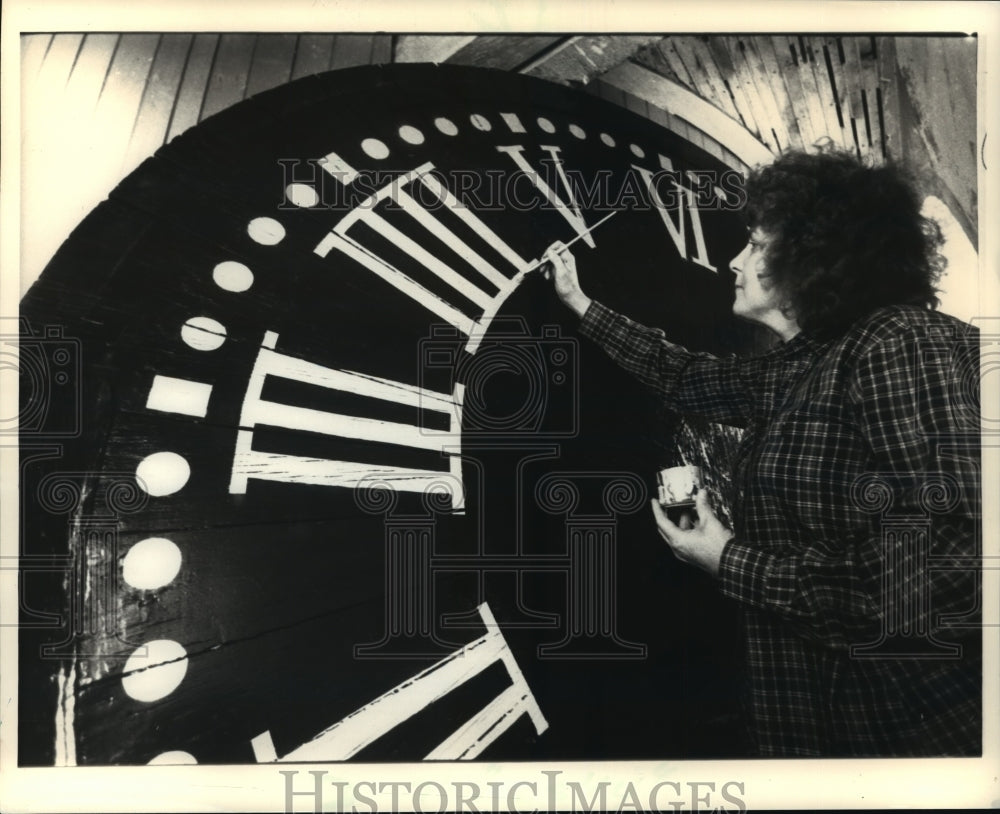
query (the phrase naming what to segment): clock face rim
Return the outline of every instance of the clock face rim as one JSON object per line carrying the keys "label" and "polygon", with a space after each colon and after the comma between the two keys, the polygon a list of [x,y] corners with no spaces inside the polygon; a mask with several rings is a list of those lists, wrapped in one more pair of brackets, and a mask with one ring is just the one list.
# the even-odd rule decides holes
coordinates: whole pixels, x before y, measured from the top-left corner
{"label": "clock face rim", "polygon": [[[262,117],[275,116],[289,85],[268,92],[237,107],[218,114],[191,131],[190,138],[185,134],[157,153],[157,159],[169,160],[174,153],[189,144],[197,142],[203,143],[215,133],[224,130],[251,108],[243,106],[251,105]],[[565,105],[572,107],[565,99],[567,92],[561,88],[554,90],[541,80],[528,77],[518,77],[507,84],[511,86],[517,85],[529,91],[524,91],[531,105],[540,106],[540,99],[551,93]],[[336,76],[329,80],[335,84],[353,88],[359,84],[359,78],[365,74],[384,80],[389,72],[384,68],[365,67],[346,71],[334,72]],[[440,65],[425,73],[426,76],[438,76],[442,73],[460,74],[464,76],[476,75],[477,79],[483,76],[477,69],[458,69],[443,71]],[[48,286],[58,285],[46,271],[33,289],[36,297]],[[291,84],[300,85],[303,90],[317,90],[317,84],[326,81],[319,77],[310,77]],[[122,182],[122,187],[131,184],[140,172],[142,167]],[[406,66],[406,74],[414,76],[423,69],[415,71],[412,66]],[[698,149],[684,142],[684,149],[690,152]],[[87,233],[86,220],[78,232]],[[670,135],[678,144],[684,141],[677,136]],[[511,288],[511,295],[516,293],[516,285]],[[502,74],[506,80],[512,80],[508,74]],[[643,126],[651,129],[653,125],[647,123]],[[502,105],[498,103],[497,110],[502,109]],[[110,205],[114,206],[115,194]],[[602,100],[599,105],[608,105]],[[177,149],[170,150],[177,143]],[[27,300],[33,296],[30,291]],[[710,159],[714,163],[719,163],[714,159]]]}

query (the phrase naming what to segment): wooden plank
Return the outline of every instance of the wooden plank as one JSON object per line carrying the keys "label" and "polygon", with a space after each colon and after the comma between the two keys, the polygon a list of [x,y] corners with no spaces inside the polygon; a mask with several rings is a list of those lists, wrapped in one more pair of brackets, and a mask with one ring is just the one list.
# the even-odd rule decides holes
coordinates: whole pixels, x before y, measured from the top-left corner
{"label": "wooden plank", "polygon": [[[863,87],[863,75],[857,62],[850,59],[850,43],[846,42],[850,37],[834,37],[829,49],[838,83],[842,88],[841,93],[845,100],[845,118],[845,127],[851,128],[853,136],[856,130],[855,142],[858,150],[864,155],[868,150],[863,103],[861,99],[861,91]],[[842,53],[843,61],[839,58]]]}
{"label": "wooden plank", "polygon": [[898,75],[895,52],[895,38],[887,36],[877,38],[878,54],[877,58],[879,83],[877,100],[884,142],[884,154],[887,159],[901,159],[905,154],[902,130],[900,124],[900,113]]}
{"label": "wooden plank", "polygon": [[245,98],[249,68],[252,60],[257,35],[249,34],[227,34],[221,35],[206,89],[199,120],[201,121],[220,111],[233,105]]}
{"label": "wooden plank", "polygon": [[770,99],[774,106],[776,116],[784,131],[785,145],[801,149],[805,144],[793,109],[787,84],[779,67],[778,60],[771,38],[766,36],[755,36],[750,40],[751,46],[750,51],[753,56],[753,64],[762,81],[758,83],[762,97]]}
{"label": "wooden plank", "polygon": [[739,114],[741,123],[756,137],[760,139],[760,128],[756,119],[749,99],[744,89],[743,83],[737,72],[733,57],[730,52],[727,38],[720,36],[711,36],[707,41],[725,82],[728,86]]}
{"label": "wooden plank", "polygon": [[669,80],[682,85],[682,81],[671,66],[662,48],[662,44],[657,44],[636,55],[633,60],[636,64],[649,69]]}
{"label": "wooden plank", "polygon": [[186,61],[167,136],[168,141],[198,123],[200,116],[216,51],[219,44],[220,34],[196,34]]}
{"label": "wooden plank", "polygon": [[669,43],[690,78],[689,86],[702,97],[717,107],[722,106],[715,89],[708,80],[705,69],[693,48],[691,42],[695,38],[688,36],[670,36]]}
{"label": "wooden plank", "polygon": [[[802,90],[802,98],[801,103],[812,126],[814,135],[812,145],[829,138],[838,144],[840,128],[833,110],[826,108],[823,95],[819,91],[810,56],[810,49],[804,47],[804,41],[799,37],[788,37],[789,46],[794,46],[798,57],[797,74]],[[831,124],[836,128],[831,132]]]}
{"label": "wooden plank", "polygon": [[878,70],[873,45],[873,38],[869,36],[844,37],[845,52],[849,63],[854,63],[860,76],[860,83],[863,93],[861,100],[863,111],[867,114],[866,125],[867,153],[880,162],[884,157],[881,151],[881,131],[877,113],[876,92],[878,85]]}
{"label": "wooden plank", "polygon": [[161,39],[140,104],[126,153],[125,166],[128,172],[165,143],[175,102],[193,40],[193,34],[164,34]]}
{"label": "wooden plank", "polygon": [[678,49],[673,37],[667,37],[662,42],[659,47],[665,58],[675,74],[683,84],[694,91],[698,92],[698,85],[684,61]]}
{"label": "wooden plank", "polygon": [[334,43],[334,34],[301,34],[298,38],[297,48],[292,68],[291,79],[295,80],[307,76],[325,72],[329,69]]}
{"label": "wooden plank", "polygon": [[808,91],[804,85],[797,44],[788,36],[772,36],[771,42],[776,68],[785,84],[789,102],[789,111],[795,119],[801,137],[803,149],[811,147],[825,134],[825,126],[821,111],[816,103],[815,89]]}
{"label": "wooden plank", "polygon": [[778,114],[772,98],[769,105],[764,97],[759,86],[758,71],[751,62],[750,57],[751,48],[741,37],[728,37],[727,41],[736,76],[743,89],[750,106],[756,124],[758,137],[773,151],[777,151],[787,144],[787,135],[780,124]]}
{"label": "wooden plank", "polygon": [[[861,140],[854,131],[860,121],[861,131],[864,129],[863,114],[860,103],[860,89],[855,86],[840,59],[840,53],[842,49],[841,37],[825,37],[823,41],[825,59],[831,84],[835,88],[842,117],[845,147],[850,150],[860,150]],[[852,129],[852,119],[854,124]]]}
{"label": "wooden plank", "polygon": [[331,59],[330,69],[334,70],[371,64],[373,37],[368,34],[339,34],[335,36]]}
{"label": "wooden plank", "polygon": [[674,38],[678,43],[679,48],[682,43],[688,53],[681,52],[686,64],[691,65],[703,78],[702,86],[711,94],[706,96],[718,107],[735,119],[739,120],[740,116],[734,103],[713,55],[706,42],[704,37],[696,36]]}
{"label": "wooden plank", "polygon": [[478,36],[446,59],[447,64],[452,64],[508,70],[516,70],[535,59],[543,52],[559,43],[564,37],[547,35],[485,35]]}
{"label": "wooden plank", "polygon": [[444,62],[464,46],[473,41],[476,37],[469,35],[415,35],[401,35],[397,37],[393,57],[393,62],[412,63],[430,63],[439,64]]}
{"label": "wooden plank", "polygon": [[821,104],[826,125],[826,133],[836,146],[845,149],[854,149],[853,139],[848,133],[845,139],[845,132],[840,122],[839,105],[833,94],[823,49],[823,39],[806,37],[803,40],[810,56],[809,69],[812,79],[812,83],[815,88]]}
{"label": "wooden plank", "polygon": [[247,80],[246,95],[248,97],[286,83],[290,80],[297,39],[295,34],[260,34],[257,38]]}

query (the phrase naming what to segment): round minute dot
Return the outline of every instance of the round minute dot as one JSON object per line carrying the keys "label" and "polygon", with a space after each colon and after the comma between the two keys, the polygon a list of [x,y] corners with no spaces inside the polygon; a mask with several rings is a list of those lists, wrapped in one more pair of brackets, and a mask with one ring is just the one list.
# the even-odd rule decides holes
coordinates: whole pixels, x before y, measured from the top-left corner
{"label": "round minute dot", "polygon": [[175,750],[161,753],[149,761],[147,765],[197,765],[197,759],[187,751]]}
{"label": "round minute dot", "polygon": [[434,125],[443,135],[454,136],[458,134],[458,128],[454,123],[448,119],[443,117],[435,118]]}
{"label": "round minute dot", "polygon": [[227,291],[238,293],[248,290],[252,286],[254,279],[253,273],[246,265],[236,261],[223,261],[215,266],[213,273],[213,281],[221,288]]}
{"label": "round minute dot", "polygon": [[575,124],[571,124],[569,127],[569,130],[572,135],[578,139],[582,140],[586,138],[586,133],[582,128]]}
{"label": "round minute dot", "polygon": [[361,149],[370,157],[377,160],[381,160],[387,158],[390,153],[389,148],[380,140],[373,138],[366,138],[361,143]]}
{"label": "round minute dot", "polygon": [[540,117],[537,119],[537,123],[540,129],[547,133],[551,134],[555,132],[555,127],[551,121],[544,117]]}
{"label": "round minute dot", "polygon": [[149,455],[140,462],[136,470],[136,480],[138,485],[151,496],[160,497],[174,494],[184,487],[188,481],[191,473],[190,466],[185,458],[175,452],[161,451]]}
{"label": "round minute dot", "polygon": [[645,158],[645,152],[642,148],[635,144],[631,144],[630,149],[633,154],[639,158]]}
{"label": "round minute dot", "polygon": [[131,587],[143,590],[155,590],[171,583],[180,571],[182,556],[179,547],[169,539],[157,537],[149,537],[131,547],[123,560],[123,578]]}
{"label": "round minute dot", "polygon": [[248,235],[256,242],[262,245],[275,245],[281,242],[285,236],[285,228],[276,220],[269,217],[259,217],[250,221],[247,228]]}
{"label": "round minute dot", "polygon": [[183,646],[172,640],[162,639],[152,641],[134,651],[124,666],[122,682],[125,692],[135,700],[146,702],[157,701],[169,695],[178,687],[185,677],[188,666],[187,653]]}
{"label": "round minute dot", "polygon": [[611,147],[615,147],[616,142],[613,137],[606,133],[601,133],[600,139],[606,146]]}
{"label": "round minute dot", "polygon": [[490,131],[492,127],[491,123],[486,118],[479,114],[472,114],[470,117],[470,121],[475,128],[481,131],[486,132]]}
{"label": "round minute dot", "polygon": [[181,329],[181,338],[190,348],[201,351],[213,351],[220,347],[225,342],[227,333],[225,327],[218,321],[208,317],[201,316],[188,319]]}
{"label": "round minute dot", "polygon": [[295,206],[302,208],[310,208],[316,206],[320,201],[319,195],[315,188],[305,183],[291,183],[286,188],[286,199]]}
{"label": "round minute dot", "polygon": [[419,145],[423,143],[425,139],[423,133],[418,129],[410,125],[405,125],[399,128],[399,135],[402,140],[413,145]]}

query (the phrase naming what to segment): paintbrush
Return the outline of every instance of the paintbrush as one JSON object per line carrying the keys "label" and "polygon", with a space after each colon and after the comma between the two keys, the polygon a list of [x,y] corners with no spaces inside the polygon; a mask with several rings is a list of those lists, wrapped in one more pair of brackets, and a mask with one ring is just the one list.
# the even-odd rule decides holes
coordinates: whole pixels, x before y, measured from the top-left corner
{"label": "paintbrush", "polygon": [[[608,220],[617,213],[617,210],[611,212],[600,220],[595,223],[584,231],[579,233],[565,244],[563,248],[567,248],[578,240],[594,231],[599,226]],[[531,272],[536,271],[549,261],[543,259],[535,261],[525,272]]]}

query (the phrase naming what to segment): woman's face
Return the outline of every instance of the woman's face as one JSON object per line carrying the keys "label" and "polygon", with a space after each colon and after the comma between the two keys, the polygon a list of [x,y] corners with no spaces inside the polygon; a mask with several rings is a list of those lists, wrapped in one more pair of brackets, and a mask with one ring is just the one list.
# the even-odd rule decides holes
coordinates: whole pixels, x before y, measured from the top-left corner
{"label": "woman's face", "polygon": [[733,310],[734,315],[774,328],[776,323],[786,319],[779,309],[781,299],[778,291],[771,283],[766,265],[766,256],[769,236],[758,227],[751,231],[747,245],[730,263],[731,270],[736,274]]}

